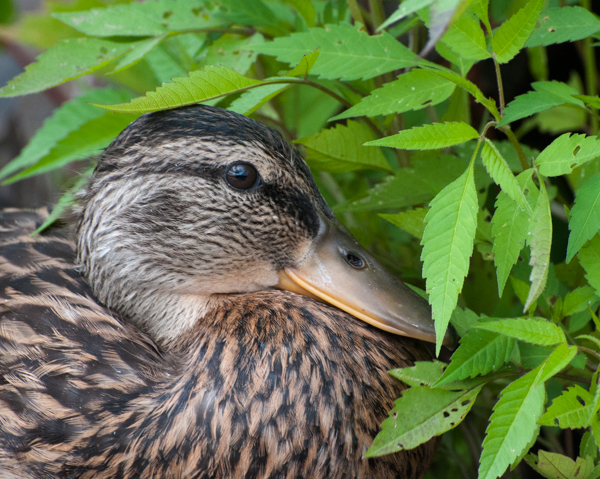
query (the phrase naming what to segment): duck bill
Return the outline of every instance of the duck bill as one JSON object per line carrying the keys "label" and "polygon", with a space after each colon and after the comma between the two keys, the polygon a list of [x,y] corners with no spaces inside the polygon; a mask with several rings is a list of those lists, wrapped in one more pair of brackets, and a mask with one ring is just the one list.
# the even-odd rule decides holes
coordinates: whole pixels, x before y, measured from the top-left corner
{"label": "duck bill", "polygon": [[[424,299],[391,274],[362,247],[345,227],[338,222],[323,218],[325,228],[315,241],[311,251],[301,264],[286,267],[280,270],[278,288],[295,292],[330,304],[375,327],[392,333],[435,343],[435,330],[430,307]],[[453,347],[455,342],[453,332],[449,331],[444,339],[444,346]]]}

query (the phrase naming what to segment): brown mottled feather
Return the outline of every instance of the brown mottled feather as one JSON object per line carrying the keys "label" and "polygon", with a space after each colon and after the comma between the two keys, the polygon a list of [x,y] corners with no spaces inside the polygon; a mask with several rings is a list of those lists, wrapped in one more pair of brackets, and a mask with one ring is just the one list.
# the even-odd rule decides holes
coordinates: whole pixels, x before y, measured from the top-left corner
{"label": "brown mottled feather", "polygon": [[[339,310],[289,292],[271,290],[219,295],[199,321],[162,347],[132,323],[100,304],[75,265],[75,243],[58,235],[28,236],[43,220],[44,212],[6,211],[0,215],[0,479],[49,478],[300,478],[421,478],[433,458],[434,442],[401,453],[370,460],[361,459],[404,386],[387,374],[387,370],[430,357],[421,343],[377,330]],[[177,235],[176,226],[169,224],[168,231]],[[151,242],[138,248],[155,248]],[[254,239],[243,231],[247,243]],[[283,173],[275,179],[285,181]]]}
{"label": "brown mottled feather", "polygon": [[161,355],[149,339],[96,303],[73,265],[73,243],[57,237],[27,237],[39,222],[33,213],[4,213],[1,218],[0,297],[4,303],[0,329],[0,451],[1,478],[69,477],[179,477],[183,478],[302,477],[394,477],[419,478],[432,456],[432,445],[379,459],[361,460],[402,386],[385,372],[389,369],[427,356],[415,342],[376,330],[338,310],[287,292],[273,291],[250,294],[227,301],[212,320],[196,327],[177,354]]}

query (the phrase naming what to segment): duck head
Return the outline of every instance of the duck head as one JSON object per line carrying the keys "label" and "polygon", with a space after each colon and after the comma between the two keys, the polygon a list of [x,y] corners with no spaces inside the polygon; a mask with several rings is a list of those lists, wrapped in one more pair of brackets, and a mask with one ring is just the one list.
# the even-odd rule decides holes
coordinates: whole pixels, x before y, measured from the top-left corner
{"label": "duck head", "polygon": [[[285,289],[329,303],[378,328],[401,335],[435,343],[434,325],[428,303],[388,272],[352,236],[337,220],[319,193],[309,169],[298,153],[276,132],[245,116],[208,106],[197,106],[145,115],[126,128],[103,153],[78,207],[77,248],[79,266],[98,299],[145,330],[165,349],[172,348],[187,331],[218,305],[222,297],[276,288]],[[449,333],[444,343],[453,341]]]}

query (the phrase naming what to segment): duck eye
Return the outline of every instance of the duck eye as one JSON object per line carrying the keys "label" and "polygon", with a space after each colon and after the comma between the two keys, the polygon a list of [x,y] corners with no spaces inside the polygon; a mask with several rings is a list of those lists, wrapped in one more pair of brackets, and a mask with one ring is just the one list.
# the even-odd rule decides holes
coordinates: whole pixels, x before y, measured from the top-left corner
{"label": "duck eye", "polygon": [[228,184],[236,189],[245,190],[249,189],[256,185],[259,178],[258,172],[252,165],[245,163],[238,163],[230,166],[226,172],[225,177]]}
{"label": "duck eye", "polygon": [[354,253],[350,252],[345,252],[344,257],[347,263],[351,266],[356,269],[363,269],[366,265],[364,261],[361,257]]}

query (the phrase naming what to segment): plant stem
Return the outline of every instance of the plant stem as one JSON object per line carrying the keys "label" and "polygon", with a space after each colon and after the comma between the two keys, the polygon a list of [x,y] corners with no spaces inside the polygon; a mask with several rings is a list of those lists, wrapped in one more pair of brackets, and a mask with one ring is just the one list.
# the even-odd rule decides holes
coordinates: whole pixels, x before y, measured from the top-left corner
{"label": "plant stem", "polygon": [[586,347],[577,345],[578,350],[582,352],[586,353],[595,357],[596,359],[600,360],[600,354],[593,350]]}
{"label": "plant stem", "polygon": [[[584,63],[586,83],[586,94],[592,96],[597,96],[598,92],[597,75],[597,69],[594,49],[592,46],[592,37],[588,37],[583,40],[584,52]],[[591,107],[592,113],[590,119],[591,135],[597,135],[599,130],[599,121],[596,115],[597,113],[597,109]],[[591,12],[591,0],[582,0],[581,5],[586,9]]]}
{"label": "plant stem", "polygon": [[363,17],[359,6],[357,0],[347,0],[347,4],[353,18],[354,18],[355,22],[358,22],[365,26],[365,22]]}
{"label": "plant stem", "polygon": [[530,166],[528,163],[527,158],[521,146],[514,133],[509,126],[499,128],[508,138],[511,144],[517,153],[521,165],[524,170],[528,169]]}
{"label": "plant stem", "polygon": [[371,14],[371,19],[372,23],[373,31],[376,31],[379,26],[383,23],[385,19],[385,15],[383,7],[381,0],[369,0],[369,7]]}
{"label": "plant stem", "polygon": [[497,80],[499,93],[500,113],[502,117],[504,114],[505,102],[503,84],[501,75],[500,64],[496,61],[496,56],[494,53],[493,58]]}

